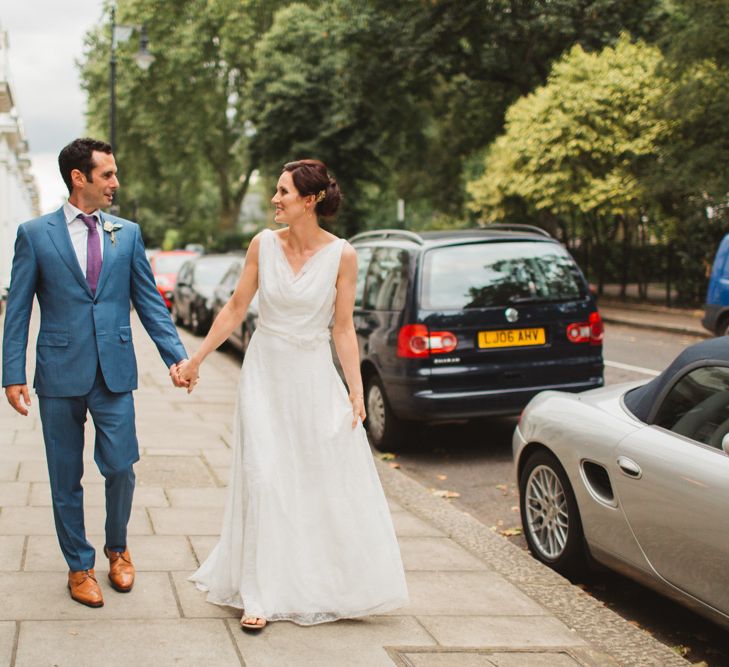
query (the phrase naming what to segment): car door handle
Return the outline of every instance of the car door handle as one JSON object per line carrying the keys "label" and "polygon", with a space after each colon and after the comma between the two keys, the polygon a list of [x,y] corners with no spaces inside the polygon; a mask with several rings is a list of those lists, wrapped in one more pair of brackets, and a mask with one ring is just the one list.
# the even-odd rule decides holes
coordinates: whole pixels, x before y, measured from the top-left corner
{"label": "car door handle", "polygon": [[632,478],[638,479],[642,477],[642,471],[639,465],[629,458],[621,455],[617,460],[617,464],[623,473]]}

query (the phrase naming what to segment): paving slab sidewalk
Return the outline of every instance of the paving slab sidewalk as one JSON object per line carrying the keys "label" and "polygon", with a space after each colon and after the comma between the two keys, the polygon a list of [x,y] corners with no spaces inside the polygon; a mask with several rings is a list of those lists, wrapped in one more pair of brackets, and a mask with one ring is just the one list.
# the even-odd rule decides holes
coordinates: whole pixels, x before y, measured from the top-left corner
{"label": "paving slab sidewalk", "polygon": [[607,323],[627,325],[632,327],[699,337],[704,338],[710,338],[713,334],[705,329],[701,323],[703,311],[694,309],[678,308],[671,308],[650,304],[623,302],[614,299],[602,298],[598,300],[598,307],[603,319]]}
{"label": "paving slab sidewalk", "polygon": [[[258,635],[243,634],[237,626],[238,611],[210,605],[186,579],[213,547],[222,518],[231,452],[231,424],[240,360],[233,354],[215,353],[205,365],[198,389],[190,396],[172,387],[158,355],[135,316],[133,329],[140,371],[140,388],[136,393],[137,423],[142,458],[136,467],[138,485],[130,531],[130,548],[139,572],[134,590],[126,595],[114,593],[106,581],[106,559],[98,558],[97,567],[106,605],[94,610],[70,601],[65,584],[65,567],[54,534],[37,403],[27,419],[16,415],[6,405],[0,416],[0,666],[79,666],[108,664],[218,666],[379,666],[422,667],[664,665],[687,664],[682,658],[475,520],[382,461],[377,464],[389,500],[407,573],[411,602],[408,607],[384,615],[305,628],[289,623],[273,623]],[[93,462],[93,427],[88,423],[85,484],[87,530],[99,552],[103,545],[103,481]],[[189,351],[200,341],[182,332]]]}

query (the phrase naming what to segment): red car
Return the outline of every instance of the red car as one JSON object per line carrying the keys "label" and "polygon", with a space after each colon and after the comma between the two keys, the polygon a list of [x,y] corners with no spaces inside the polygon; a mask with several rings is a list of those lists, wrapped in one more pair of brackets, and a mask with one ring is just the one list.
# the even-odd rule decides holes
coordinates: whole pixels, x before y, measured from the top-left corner
{"label": "red car", "polygon": [[171,299],[173,290],[175,286],[178,271],[184,262],[197,256],[199,253],[193,251],[183,250],[175,250],[171,251],[160,251],[151,256],[150,263],[158,289],[168,309],[171,309]]}

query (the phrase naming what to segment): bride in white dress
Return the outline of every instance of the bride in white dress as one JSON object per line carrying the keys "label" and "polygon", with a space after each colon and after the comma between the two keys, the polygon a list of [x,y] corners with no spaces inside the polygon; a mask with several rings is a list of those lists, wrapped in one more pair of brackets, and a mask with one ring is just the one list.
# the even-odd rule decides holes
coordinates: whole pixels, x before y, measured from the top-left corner
{"label": "bride in white dress", "polygon": [[[346,242],[321,229],[317,217],[335,214],[341,198],[338,187],[319,160],[305,160],[285,164],[274,195],[275,221],[288,226],[281,230],[260,232],[251,242],[238,286],[197,352],[180,369],[180,376],[195,387],[201,362],[241,323],[252,297],[258,290],[259,320],[242,364],[234,429],[234,449],[228,497],[219,543],[191,579],[208,594],[208,602],[243,609],[242,628],[261,629],[268,621],[287,620],[306,625],[385,612],[407,604],[408,598],[401,558],[390,515],[362,424],[365,416],[357,341],[352,319],[357,271],[356,251]],[[349,390],[348,394],[333,364],[329,342],[332,317],[332,337]]]}

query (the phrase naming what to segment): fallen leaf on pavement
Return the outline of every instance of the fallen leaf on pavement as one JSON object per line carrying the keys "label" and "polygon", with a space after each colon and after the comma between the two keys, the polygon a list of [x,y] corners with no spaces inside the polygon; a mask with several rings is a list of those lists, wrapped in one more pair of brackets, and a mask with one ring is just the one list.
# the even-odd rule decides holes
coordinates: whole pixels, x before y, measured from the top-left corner
{"label": "fallen leaf on pavement", "polygon": [[383,453],[379,454],[379,459],[383,461],[390,461],[395,459],[396,455],[392,453],[386,452],[387,453]]}
{"label": "fallen leaf on pavement", "polygon": [[511,506],[511,511],[515,511],[513,512],[519,511],[519,507],[515,505],[516,506]]}
{"label": "fallen leaf on pavement", "polygon": [[431,489],[432,493],[437,497],[446,498],[460,498],[460,493],[453,491],[437,489]]}
{"label": "fallen leaf on pavement", "polygon": [[401,467],[399,463],[395,462],[390,462],[389,465],[391,468],[398,469]]}
{"label": "fallen leaf on pavement", "polygon": [[520,535],[522,534],[522,527],[513,527],[506,529],[498,531],[503,536],[508,537]]}
{"label": "fallen leaf on pavement", "polygon": [[438,474],[436,477],[438,480],[443,481],[447,479],[447,475]]}

